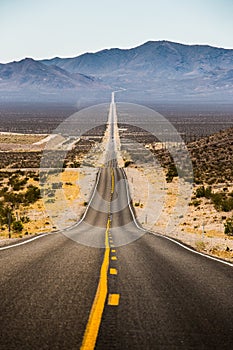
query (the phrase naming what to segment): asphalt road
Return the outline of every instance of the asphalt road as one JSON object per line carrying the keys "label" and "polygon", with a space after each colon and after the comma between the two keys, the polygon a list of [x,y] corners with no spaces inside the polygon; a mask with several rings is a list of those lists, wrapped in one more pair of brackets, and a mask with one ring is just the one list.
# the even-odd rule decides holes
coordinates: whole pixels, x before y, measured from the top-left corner
{"label": "asphalt road", "polygon": [[[233,345],[233,289],[232,266],[208,258],[195,253],[163,237],[142,230],[135,221],[130,202],[127,183],[123,169],[118,169],[116,159],[113,163],[109,158],[106,167],[100,170],[91,203],[81,223],[62,233],[51,234],[22,245],[0,251],[1,299],[0,322],[1,329],[0,350],[75,349],[90,349],[94,348],[103,350],[118,349],[231,349]],[[83,345],[87,332],[97,333],[93,346]],[[102,311],[98,313],[99,323],[93,317],[93,309],[97,314],[102,302]],[[110,147],[111,157],[114,156],[114,148]],[[99,289],[101,282],[104,287]]]}
{"label": "asphalt road", "polygon": [[119,307],[106,306],[103,316],[96,348],[101,349],[217,349],[231,349],[233,342],[233,308],[232,291],[233,285],[232,268],[198,255],[194,254],[163,238],[157,237],[147,233],[140,239],[128,245],[116,249],[117,260],[110,264],[118,270],[118,275],[109,277],[109,290],[121,294]]}
{"label": "asphalt road", "polygon": [[1,329],[0,350],[21,349],[79,349],[81,345],[91,306],[98,285],[99,271],[103,257],[103,249],[97,249],[83,246],[75,243],[61,234],[54,234],[34,241],[25,245],[6,250],[0,252],[1,298],[0,323]]}

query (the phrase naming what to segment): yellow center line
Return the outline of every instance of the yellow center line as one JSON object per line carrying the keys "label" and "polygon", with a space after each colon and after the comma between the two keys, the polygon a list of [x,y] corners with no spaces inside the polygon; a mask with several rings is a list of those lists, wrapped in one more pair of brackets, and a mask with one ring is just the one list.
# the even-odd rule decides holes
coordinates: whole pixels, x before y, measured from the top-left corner
{"label": "yellow center line", "polygon": [[[95,346],[103,313],[108,291],[108,274],[110,255],[110,246],[113,247],[113,244],[110,245],[110,242],[113,243],[112,236],[110,240],[109,230],[111,225],[110,214],[107,223],[107,226],[105,234],[105,250],[103,262],[101,268],[99,281],[94,301],[91,310],[86,328],[84,335],[83,341],[80,350],[94,350]],[[110,305],[119,305],[119,295],[115,294],[109,294],[108,303]],[[114,173],[113,169],[111,169],[111,200],[114,192],[115,182]],[[117,269],[110,269],[110,274],[117,274]],[[118,260],[114,255],[111,259],[114,260]],[[109,202],[109,213],[110,213],[111,205]]]}
{"label": "yellow center line", "polygon": [[99,282],[95,297],[89,317],[89,318],[84,335],[82,345],[80,349],[83,350],[91,350],[95,348],[95,346],[102,317],[103,312],[105,303],[107,297],[108,287],[107,279],[108,275],[109,261],[110,250],[108,237],[109,233],[110,224],[110,220],[108,219],[106,232],[105,235],[105,252],[103,262],[101,267],[100,276]]}
{"label": "yellow center line", "polygon": [[108,299],[108,305],[113,306],[117,306],[119,305],[120,295],[118,294],[109,294]]}
{"label": "yellow center line", "polygon": [[114,172],[112,168],[111,170],[111,194],[115,193],[114,192],[115,181],[114,176]]}

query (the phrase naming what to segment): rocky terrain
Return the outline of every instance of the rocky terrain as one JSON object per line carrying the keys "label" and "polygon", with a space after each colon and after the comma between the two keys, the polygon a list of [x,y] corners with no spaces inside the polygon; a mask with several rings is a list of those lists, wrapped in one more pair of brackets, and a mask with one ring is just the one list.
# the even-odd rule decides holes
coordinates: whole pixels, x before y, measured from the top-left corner
{"label": "rocky terrain", "polygon": [[[205,137],[193,142],[188,143],[187,146],[193,166],[194,180],[195,184],[203,184],[212,185],[233,183],[233,167],[232,163],[233,155],[233,128],[228,128],[228,129],[221,131],[210,136]],[[173,166],[173,161],[165,145],[160,149],[156,149],[156,143],[151,145],[151,146],[154,153],[158,158],[163,166],[169,171]]]}

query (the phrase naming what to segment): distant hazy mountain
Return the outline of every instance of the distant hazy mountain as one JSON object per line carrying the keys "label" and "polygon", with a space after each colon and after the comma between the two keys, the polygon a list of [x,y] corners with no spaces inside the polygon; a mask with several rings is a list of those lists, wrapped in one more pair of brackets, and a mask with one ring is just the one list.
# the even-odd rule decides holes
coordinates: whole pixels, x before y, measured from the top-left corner
{"label": "distant hazy mountain", "polygon": [[25,88],[30,87],[38,87],[56,89],[67,89],[65,88],[73,89],[78,87],[89,86],[95,83],[95,78],[78,73],[72,74],[64,70],[57,66],[53,65],[48,66],[40,62],[34,60],[30,58],[27,58],[18,62],[14,62],[6,64],[0,64],[0,87],[8,87],[17,88],[21,87]]}
{"label": "distant hazy mountain", "polygon": [[10,100],[22,100],[45,101],[52,100],[64,102],[72,100],[77,101],[80,95],[87,97],[90,93],[94,94],[98,90],[103,91],[108,90],[101,81],[97,78],[78,73],[70,73],[53,64],[49,66],[30,58],[27,58],[18,62],[14,62],[6,64],[0,64],[0,99],[5,101]]}
{"label": "distant hazy mountain", "polygon": [[198,45],[185,45],[164,41],[150,41],[138,47],[127,50],[115,49],[105,50],[95,53],[89,53],[73,58],[55,58],[38,62],[31,59],[0,65],[0,90],[10,90],[22,87],[43,89],[47,91],[53,89],[59,94],[61,90],[80,91],[89,89],[106,95],[112,89],[121,87],[127,89],[124,97],[155,100],[162,99],[220,99],[231,100],[233,91],[233,50],[224,49]]}

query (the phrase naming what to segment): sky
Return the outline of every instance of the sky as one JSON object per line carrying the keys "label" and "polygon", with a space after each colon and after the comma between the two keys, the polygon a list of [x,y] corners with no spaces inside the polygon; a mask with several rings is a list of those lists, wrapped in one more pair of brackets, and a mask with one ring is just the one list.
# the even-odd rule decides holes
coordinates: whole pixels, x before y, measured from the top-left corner
{"label": "sky", "polygon": [[168,40],[188,44],[202,44],[233,49],[233,0],[119,0],[0,0],[0,62],[4,63],[21,60],[26,57],[37,59],[58,57],[73,57],[88,52],[94,52],[104,49],[116,47],[125,49],[135,47],[149,40]]}

